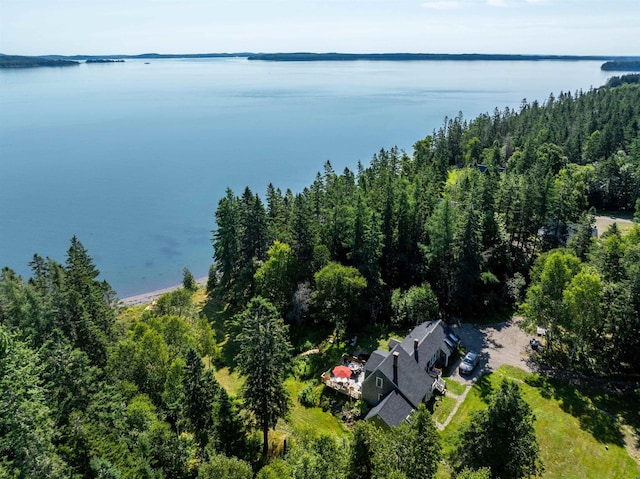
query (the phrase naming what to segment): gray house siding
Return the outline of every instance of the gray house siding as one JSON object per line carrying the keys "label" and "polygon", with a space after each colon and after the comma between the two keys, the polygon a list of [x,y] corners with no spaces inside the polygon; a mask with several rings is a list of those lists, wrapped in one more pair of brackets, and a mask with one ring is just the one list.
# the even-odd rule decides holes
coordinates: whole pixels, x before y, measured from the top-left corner
{"label": "gray house siding", "polygon": [[[362,384],[362,399],[370,405],[374,405],[380,402],[381,397],[385,396],[395,388],[392,382],[383,372],[377,370],[369,374]],[[376,381],[377,377],[382,381],[382,388],[377,387]]]}

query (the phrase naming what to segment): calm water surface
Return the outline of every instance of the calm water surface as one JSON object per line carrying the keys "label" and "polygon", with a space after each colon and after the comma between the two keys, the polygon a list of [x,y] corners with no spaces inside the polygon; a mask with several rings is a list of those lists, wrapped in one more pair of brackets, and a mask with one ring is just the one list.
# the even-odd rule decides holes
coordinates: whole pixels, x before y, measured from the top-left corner
{"label": "calm water surface", "polygon": [[27,264],[35,252],[62,261],[70,239],[75,233],[89,250],[102,274],[123,297],[179,283],[185,265],[197,276],[205,276],[213,253],[210,240],[217,203],[228,186],[240,195],[246,184],[263,196],[268,183],[297,192],[310,183],[328,159],[338,172],[368,161],[381,148],[397,146],[410,152],[412,144],[461,111],[467,120],[495,108],[518,107],[523,99],[544,101],[549,94],[601,86],[609,75],[599,70],[600,62],[334,62],[288,63],[261,62],[238,59],[141,60],[112,64],[83,64],[78,67],[0,71],[0,266],[7,265],[26,277],[30,274]]}

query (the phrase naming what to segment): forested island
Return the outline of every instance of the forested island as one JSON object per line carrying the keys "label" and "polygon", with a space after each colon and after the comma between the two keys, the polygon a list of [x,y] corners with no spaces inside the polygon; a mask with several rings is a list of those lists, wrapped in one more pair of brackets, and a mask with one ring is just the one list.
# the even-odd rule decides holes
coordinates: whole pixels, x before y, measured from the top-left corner
{"label": "forested island", "polygon": [[[591,91],[566,92],[465,120],[462,114],[445,119],[441,127],[416,142],[411,154],[394,148],[377,152],[369,163],[337,173],[328,161],[310,185],[298,192],[269,185],[263,197],[247,188],[239,194],[229,190],[218,202],[213,233],[213,258],[206,289],[198,288],[189,270],[184,270],[183,287],[146,306],[124,307],[78,238],[73,237],[63,263],[36,255],[30,260],[31,276],[24,279],[5,266],[0,276],[0,477],[100,478],[297,479],[445,478],[464,479],[598,477],[636,478],[638,474],[640,418],[640,89],[636,76],[623,76]],[[416,326],[445,323],[451,331],[522,328],[539,342],[522,352],[522,367],[504,364],[495,370],[478,365],[473,382],[455,377],[457,360],[439,366],[447,392],[417,406],[399,426],[388,427],[363,419],[376,408],[324,386],[319,377],[347,358],[381,358]],[[594,233],[599,211],[626,218]],[[510,344],[485,344],[491,352],[509,348]],[[464,345],[452,344],[452,357],[464,354]]]}
{"label": "forested island", "polygon": [[353,61],[357,60],[380,61],[536,61],[549,60],[570,61],[630,59],[638,59],[634,57],[588,56],[564,55],[529,55],[507,54],[446,54],[424,53],[329,53],[295,52],[291,53],[272,53],[250,54],[248,60],[279,61]]}
{"label": "forested island", "polygon": [[98,58],[94,59],[90,58],[85,61],[85,63],[91,64],[110,63],[123,63],[126,61],[123,59]]}
{"label": "forested island", "polygon": [[607,71],[640,71],[640,60],[628,60],[626,61],[609,61],[604,63],[601,67],[602,70]]}
{"label": "forested island", "polygon": [[76,61],[65,59],[51,59],[40,57],[25,56],[5,55],[0,54],[0,68],[22,68],[45,67],[57,67],[76,66],[80,64]]}

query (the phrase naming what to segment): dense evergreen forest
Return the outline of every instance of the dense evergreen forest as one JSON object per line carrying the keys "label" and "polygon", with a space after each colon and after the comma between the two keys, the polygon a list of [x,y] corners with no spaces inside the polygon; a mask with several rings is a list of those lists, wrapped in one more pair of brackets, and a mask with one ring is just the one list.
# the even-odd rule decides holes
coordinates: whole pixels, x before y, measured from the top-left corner
{"label": "dense evergreen forest", "polygon": [[[461,113],[415,145],[411,155],[396,149],[379,151],[367,165],[337,173],[328,162],[310,186],[296,193],[269,185],[264,198],[246,188],[239,197],[229,189],[215,210],[214,255],[205,296],[185,269],[184,288],[167,294],[148,307],[124,308],[80,241],[73,237],[64,263],[34,255],[28,280],[5,267],[0,277],[0,477],[21,478],[425,478],[434,477],[481,478],[527,477],[545,472],[534,427],[535,418],[517,383],[505,380],[495,387],[485,409],[472,413],[453,438],[436,430],[430,411],[422,405],[403,426],[386,431],[360,420],[337,438],[322,430],[288,433],[291,442],[272,446],[270,433],[293,406],[285,378],[316,379],[299,391],[298,402],[318,404],[313,397],[318,373],[330,365],[292,356],[317,346],[314,338],[331,336],[330,352],[345,338],[375,330],[402,331],[428,319],[494,322],[519,311],[528,327],[545,326],[548,335],[539,362],[589,377],[614,377],[637,387],[640,359],[640,86],[632,75],[616,79],[603,88],[551,96],[543,103],[531,102],[466,121]],[[615,225],[593,237],[596,209],[630,216],[636,223],[625,231]],[[225,368],[241,379],[238,398],[213,374]],[[548,394],[567,386],[554,386],[544,382]]]}
{"label": "dense evergreen forest", "polygon": [[[629,297],[640,297],[637,281],[637,253],[633,235],[622,241],[619,232],[608,232],[620,241],[618,272],[612,277],[602,244],[592,241],[593,209],[632,213],[637,209],[640,186],[640,88],[631,84],[637,76],[628,76],[623,86],[550,96],[544,104],[523,102],[518,112],[508,109],[480,116],[467,123],[460,114],[416,144],[412,155],[393,149],[375,154],[369,165],[337,174],[328,161],[313,183],[298,194],[268,186],[265,201],[247,188],[239,198],[230,190],[218,205],[214,235],[215,261],[210,277],[210,290],[235,310],[241,310],[255,294],[269,299],[296,330],[317,323],[334,326],[338,331],[351,334],[377,321],[410,326],[420,318],[462,318],[466,321],[487,319],[520,303],[534,267],[554,248],[567,247],[584,268],[597,274],[602,288],[621,287]],[[637,370],[637,362],[607,361],[608,367],[598,357],[600,371]],[[628,326],[637,328],[637,306]],[[620,324],[606,326],[622,334]]]}

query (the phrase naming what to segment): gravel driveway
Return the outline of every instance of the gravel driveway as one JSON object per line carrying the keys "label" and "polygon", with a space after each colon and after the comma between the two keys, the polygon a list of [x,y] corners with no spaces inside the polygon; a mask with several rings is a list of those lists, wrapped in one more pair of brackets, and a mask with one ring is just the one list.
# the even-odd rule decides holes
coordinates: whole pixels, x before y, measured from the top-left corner
{"label": "gravel driveway", "polygon": [[504,364],[516,366],[528,372],[532,371],[528,360],[531,350],[529,344],[530,336],[520,329],[518,325],[522,319],[521,317],[514,317],[506,322],[488,325],[478,325],[466,323],[452,326],[453,331],[461,339],[467,350],[472,350],[480,353],[481,358],[480,362],[471,375],[461,376],[458,371],[459,358],[455,364],[455,368],[451,373],[450,377],[460,382],[470,384],[485,372],[494,371]]}

